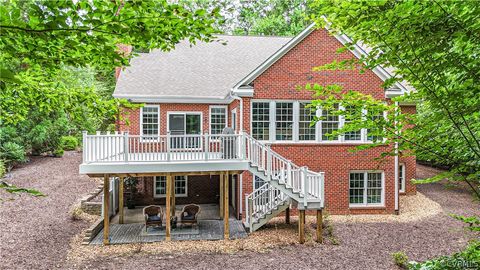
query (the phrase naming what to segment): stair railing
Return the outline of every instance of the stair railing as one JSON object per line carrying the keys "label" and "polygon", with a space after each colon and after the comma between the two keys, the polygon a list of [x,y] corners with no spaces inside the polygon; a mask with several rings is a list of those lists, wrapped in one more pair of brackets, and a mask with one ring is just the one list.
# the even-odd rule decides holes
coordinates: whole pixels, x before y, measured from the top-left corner
{"label": "stair railing", "polygon": [[246,205],[246,222],[251,228],[252,224],[256,222],[277,207],[282,204],[288,199],[287,195],[279,190],[268,183],[266,183],[260,187],[256,189],[245,197]]}
{"label": "stair railing", "polygon": [[245,157],[252,165],[257,167],[259,171],[265,174],[267,181],[274,180],[288,188],[291,188],[294,193],[299,193],[303,198],[302,202],[306,206],[309,201],[323,201],[323,185],[324,173],[318,173],[308,170],[307,167],[300,167],[274,151],[268,146],[258,141],[248,134],[243,133],[245,151],[246,155]]}

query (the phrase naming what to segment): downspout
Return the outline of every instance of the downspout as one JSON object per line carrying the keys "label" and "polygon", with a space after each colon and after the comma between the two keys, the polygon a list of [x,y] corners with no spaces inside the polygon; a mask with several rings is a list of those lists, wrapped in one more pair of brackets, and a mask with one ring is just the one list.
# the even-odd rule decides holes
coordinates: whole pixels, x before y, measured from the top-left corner
{"label": "downspout", "polygon": [[[394,167],[395,181],[395,214],[398,215],[399,213],[399,157],[398,132],[399,131],[395,131],[395,135],[396,139],[394,146],[394,152],[395,154],[394,159],[394,163],[395,169]],[[396,106],[395,110],[396,118],[398,115],[398,107],[399,103],[395,101],[395,106]],[[394,124],[396,128],[397,125],[397,120],[395,118]]]}
{"label": "downspout", "polygon": [[243,99],[240,97],[236,95],[231,92],[230,95],[233,99],[238,100],[239,100],[239,117],[240,123],[239,128],[240,132],[242,132],[244,131],[243,126]]}
{"label": "downspout", "polygon": [[[239,130],[240,132],[244,132],[243,127],[243,99],[240,97],[236,95],[235,95],[231,92],[230,91],[230,95],[233,99],[238,100],[239,100],[239,122],[240,120]],[[243,174],[240,174],[239,177],[239,209],[240,215],[243,215]]]}

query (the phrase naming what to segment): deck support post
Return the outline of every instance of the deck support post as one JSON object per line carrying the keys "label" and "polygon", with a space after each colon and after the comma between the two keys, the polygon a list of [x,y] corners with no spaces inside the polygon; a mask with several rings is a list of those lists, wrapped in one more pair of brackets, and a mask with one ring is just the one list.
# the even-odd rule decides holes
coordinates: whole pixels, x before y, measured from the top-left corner
{"label": "deck support post", "polygon": [[104,245],[108,245],[110,244],[109,237],[109,217],[110,219],[109,210],[110,199],[109,188],[109,183],[110,185],[109,177],[106,173],[104,176],[103,195],[103,217],[104,221],[103,236],[103,243]]}
{"label": "deck support post", "polygon": [[169,172],[166,177],[167,182],[166,191],[166,222],[166,241],[170,241],[171,239],[171,206],[172,180],[172,176]]}
{"label": "deck support post", "polygon": [[175,177],[176,176],[172,175],[172,179],[171,192],[171,216],[174,217],[176,212],[175,209],[176,202],[175,199]]}
{"label": "deck support post", "polygon": [[224,239],[227,240],[229,239],[229,172],[227,171],[223,178],[224,178],[224,208],[223,218],[224,220]]}
{"label": "deck support post", "polygon": [[290,224],[290,208],[288,207],[285,211],[285,222],[286,224]]}
{"label": "deck support post", "polygon": [[300,244],[306,243],[305,242],[305,210],[299,210],[299,218],[298,222],[299,236],[299,240]]}
{"label": "deck support post", "polygon": [[224,209],[223,204],[224,206],[224,175],[222,172],[219,176],[220,192],[219,210],[219,212],[220,219],[223,219]]}
{"label": "deck support post", "polygon": [[321,243],[323,242],[323,223],[322,210],[320,209],[319,208],[316,212],[316,242]]}
{"label": "deck support post", "polygon": [[119,177],[119,224],[124,224],[124,177]]}

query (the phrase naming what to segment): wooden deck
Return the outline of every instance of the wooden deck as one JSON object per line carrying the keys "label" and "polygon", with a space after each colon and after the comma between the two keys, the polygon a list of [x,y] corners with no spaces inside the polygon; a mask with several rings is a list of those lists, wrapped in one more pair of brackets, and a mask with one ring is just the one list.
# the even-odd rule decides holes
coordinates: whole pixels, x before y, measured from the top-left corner
{"label": "wooden deck", "polygon": [[[145,233],[145,228],[143,223],[133,223],[129,224],[110,224],[110,244],[144,243],[164,241],[165,237],[164,233],[165,229],[158,230],[157,233]],[[224,224],[222,220],[199,220],[198,229],[188,227],[175,229],[172,229],[171,238],[173,241],[192,240],[219,240],[223,239],[223,230]],[[247,234],[241,220],[231,218],[229,219],[230,227],[230,239],[235,239],[246,238]],[[101,230],[90,243],[92,245],[99,245],[103,244],[103,230]]]}

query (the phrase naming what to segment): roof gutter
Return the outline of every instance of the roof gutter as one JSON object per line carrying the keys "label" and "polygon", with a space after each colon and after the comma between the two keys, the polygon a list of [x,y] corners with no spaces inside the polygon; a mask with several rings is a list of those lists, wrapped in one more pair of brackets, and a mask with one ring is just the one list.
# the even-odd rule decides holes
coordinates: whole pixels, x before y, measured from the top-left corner
{"label": "roof gutter", "polygon": [[164,96],[134,95],[130,95],[114,94],[113,96],[114,98],[125,99],[129,100],[130,102],[139,103],[185,103],[208,104],[229,104],[233,99],[228,95],[225,97],[199,97],[177,96]]}

